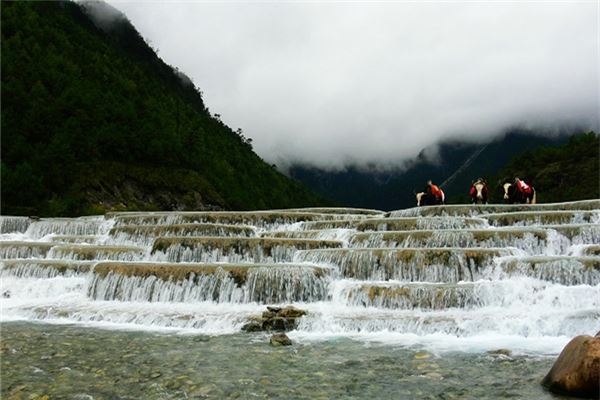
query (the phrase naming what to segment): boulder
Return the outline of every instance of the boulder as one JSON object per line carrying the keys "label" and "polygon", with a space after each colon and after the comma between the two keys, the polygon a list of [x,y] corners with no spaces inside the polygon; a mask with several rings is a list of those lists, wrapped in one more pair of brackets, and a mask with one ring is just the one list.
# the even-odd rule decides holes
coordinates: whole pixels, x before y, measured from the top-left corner
{"label": "boulder", "polygon": [[298,325],[298,319],[307,314],[307,311],[291,306],[287,306],[283,308],[279,307],[267,306],[267,311],[264,311],[261,316],[252,316],[249,320],[242,328],[242,330],[247,332],[266,331],[289,331],[295,329]]}
{"label": "boulder", "polygon": [[261,322],[254,321],[250,321],[242,326],[241,330],[247,332],[258,332],[263,330]]}
{"label": "boulder", "polygon": [[596,399],[600,398],[600,337],[597,333],[596,337],[584,335],[578,336],[571,340],[563,350],[547,375],[541,383],[554,393]]}
{"label": "boulder", "polygon": [[303,316],[307,314],[307,311],[299,309],[295,307],[290,305],[278,311],[277,315],[280,317],[285,318],[298,318]]}
{"label": "boulder", "polygon": [[273,335],[272,335],[270,339],[270,344],[273,346],[288,346],[293,344],[287,335],[283,333],[277,333]]}
{"label": "boulder", "polygon": [[292,330],[296,328],[298,323],[297,323],[296,319],[292,318],[272,317],[274,318],[269,318],[264,320],[262,325],[263,329],[268,331],[272,330],[277,331],[288,331]]}

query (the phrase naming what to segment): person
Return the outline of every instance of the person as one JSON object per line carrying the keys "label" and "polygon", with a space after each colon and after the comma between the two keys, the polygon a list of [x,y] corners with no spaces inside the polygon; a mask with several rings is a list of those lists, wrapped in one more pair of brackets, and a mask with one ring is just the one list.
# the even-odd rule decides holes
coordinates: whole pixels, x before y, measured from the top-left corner
{"label": "person", "polygon": [[436,198],[439,202],[443,204],[445,201],[445,197],[444,193],[437,185],[433,184],[431,180],[428,180],[427,184],[429,193]]}

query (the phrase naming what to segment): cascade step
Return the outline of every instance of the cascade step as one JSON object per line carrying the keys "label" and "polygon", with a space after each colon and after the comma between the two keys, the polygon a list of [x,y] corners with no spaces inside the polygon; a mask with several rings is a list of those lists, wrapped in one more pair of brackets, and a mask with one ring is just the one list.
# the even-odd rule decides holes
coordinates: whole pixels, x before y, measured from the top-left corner
{"label": "cascade step", "polygon": [[249,226],[239,225],[200,223],[193,223],[191,224],[157,225],[124,225],[113,227],[109,233],[113,241],[123,241],[142,242],[150,246],[156,237],[185,236],[211,236],[209,237],[221,236],[225,237],[234,236],[251,237],[256,236],[256,232],[254,228]]}
{"label": "cascade step", "polygon": [[354,231],[350,229],[325,229],[321,230],[306,230],[270,231],[262,232],[260,236],[266,238],[277,238],[300,239],[332,240],[343,241],[347,240],[350,238]]}
{"label": "cascade step", "polygon": [[345,305],[354,306],[409,310],[413,309],[434,310],[441,310],[451,308],[468,309],[486,307],[519,307],[523,304],[529,304],[533,306],[544,305],[555,307],[576,309],[584,306],[589,308],[600,307],[600,286],[572,286],[565,288],[557,284],[530,278],[520,278],[508,280],[482,280],[475,282],[453,284],[443,283],[414,283],[398,282],[340,281],[335,283],[334,295],[334,301],[338,299]]}
{"label": "cascade step", "polygon": [[597,245],[587,245],[582,247],[581,250],[581,254],[584,256],[600,256],[600,245],[595,244]]}
{"label": "cascade step", "polygon": [[0,277],[12,276],[22,278],[50,278],[61,275],[70,276],[88,272],[95,264],[95,262],[85,261],[55,260],[10,259],[12,260],[0,260]]}
{"label": "cascade step", "polygon": [[342,219],[338,220],[311,221],[301,222],[299,228],[302,230],[315,230],[338,229],[354,229],[361,224],[363,220],[357,219]]}
{"label": "cascade step", "polygon": [[94,278],[89,291],[89,296],[96,300],[188,302],[193,301],[209,301],[247,303],[251,302],[276,303],[294,301],[318,301],[326,299],[330,268],[304,264],[243,264],[139,263],[105,262],[97,264],[94,268]]}
{"label": "cascade step", "polygon": [[243,261],[262,262],[269,261],[280,262],[291,261],[293,254],[299,249],[336,248],[342,247],[342,242],[329,240],[296,239],[274,238],[246,238],[236,237],[232,238],[216,237],[172,237],[168,238],[159,238],[155,240],[151,253],[157,258],[163,259],[174,262],[203,262],[226,261],[236,262]]}
{"label": "cascade step", "polygon": [[58,243],[46,242],[13,241],[0,241],[0,258],[4,259],[21,258],[45,258],[50,249]]}
{"label": "cascade step", "polygon": [[[220,303],[203,303],[201,308],[197,302],[186,303],[158,302],[127,302],[113,301],[109,302],[89,300],[88,302],[77,304],[59,301],[41,305],[37,301],[20,307],[17,316],[39,321],[56,320],[90,324],[107,323],[137,329],[185,329],[204,330],[208,333],[238,333],[243,325],[247,323],[250,316],[262,312],[264,305],[252,304],[234,304],[230,307],[225,307]],[[4,309],[6,313],[12,311]]]}
{"label": "cascade step", "polygon": [[51,239],[55,242],[63,243],[82,244],[96,244],[105,238],[104,236],[96,235],[51,235]]}
{"label": "cascade step", "polygon": [[382,215],[386,212],[379,210],[358,208],[344,207],[309,207],[307,208],[297,208],[277,210],[272,211],[291,212],[313,213],[328,214],[340,214],[358,216],[367,216]]}
{"label": "cascade step", "polygon": [[236,224],[249,225],[261,227],[295,223],[305,221],[347,219],[347,215],[303,212],[290,212],[282,211],[278,212],[270,211],[255,211],[253,212],[166,212],[144,213],[107,213],[107,218],[114,218],[116,226],[127,225],[168,225],[192,223],[207,223]]}
{"label": "cascade step", "polygon": [[499,335],[532,337],[549,336],[562,336],[573,337],[582,332],[593,331],[598,328],[598,322],[600,315],[598,308],[578,309],[555,309],[541,305],[526,310],[514,308],[488,307],[480,309],[465,310],[457,309],[426,311],[414,310],[394,310],[357,308],[324,310],[320,313],[308,308],[309,314],[301,319],[298,328],[298,332],[325,332],[338,335],[353,335],[374,333],[424,335],[450,335],[456,337],[469,337],[490,334]]}
{"label": "cascade step", "polygon": [[102,228],[107,224],[103,217],[81,217],[79,218],[46,218],[34,221],[29,225],[25,233],[29,237],[36,239],[38,239],[51,234],[62,235],[97,235],[102,233]]}
{"label": "cascade step", "polygon": [[350,247],[373,247],[377,248],[394,247],[410,247],[414,248],[421,247],[429,248],[450,247],[515,247],[532,252],[540,253],[546,244],[547,232],[542,229],[527,228],[503,229],[451,229],[429,230],[390,231],[370,233],[358,233],[353,235],[350,241]]}
{"label": "cascade step", "polygon": [[471,281],[479,277],[479,270],[492,264],[495,257],[512,255],[512,251],[508,249],[490,248],[407,248],[397,249],[383,248],[379,249],[369,248],[352,248],[348,249],[326,249],[297,251],[293,261],[330,265],[338,268],[341,276],[362,280],[397,280],[427,282],[442,282],[455,283],[461,281]]}
{"label": "cascade step", "polygon": [[406,217],[404,218],[386,218],[370,219],[362,221],[356,225],[357,230],[362,231],[402,231],[407,230],[454,229],[483,228],[488,226],[487,222],[484,218],[464,217]]}
{"label": "cascade step", "polygon": [[416,207],[408,209],[392,211],[389,217],[407,217],[430,216],[474,216],[483,215],[491,213],[498,213],[528,211],[549,211],[554,210],[558,211],[571,210],[578,210],[582,211],[589,210],[600,210],[600,200],[596,199],[592,200],[588,200],[558,203],[532,204],[517,204],[513,205],[507,204],[469,205],[464,204],[435,206]]}
{"label": "cascade step", "polygon": [[11,233],[24,233],[32,222],[35,220],[29,217],[13,216],[0,216],[0,234]]}
{"label": "cascade step", "polygon": [[[600,257],[594,256],[576,257],[578,256],[531,256],[529,257],[506,257],[496,260],[496,264],[489,271],[489,276],[504,277],[517,276],[521,275],[564,285],[600,285]],[[494,274],[494,269],[498,272]]]}
{"label": "cascade step", "polygon": [[[325,310],[313,307],[306,307],[310,313],[300,319],[296,333],[324,333],[336,335],[366,335],[373,334],[448,335],[465,338],[489,334],[526,337],[559,336],[573,337],[583,331],[592,331],[597,328],[600,312],[596,310],[546,310],[536,307],[533,311],[505,310],[496,307],[463,311],[458,309],[425,311],[348,308],[343,310],[332,308]],[[260,314],[264,309],[264,305],[254,304],[233,304],[228,307],[221,303],[202,303],[202,307],[198,307],[198,303],[90,301],[82,304],[54,303],[40,305],[36,303],[22,307],[19,314],[38,321],[57,320],[87,323],[106,323],[124,325],[134,328],[165,328],[188,329],[210,332],[216,329],[221,333],[237,333],[252,315]]]}
{"label": "cascade step", "polygon": [[126,246],[98,245],[76,244],[60,244],[52,247],[45,256],[50,259],[83,260],[114,260],[129,261],[140,260],[146,252],[142,247]]}
{"label": "cascade step", "polygon": [[528,211],[505,213],[491,213],[484,216],[491,226],[504,226],[527,225],[543,225],[566,224],[596,223],[600,221],[600,212],[596,210],[592,211]]}
{"label": "cascade step", "polygon": [[338,295],[346,305],[392,309],[442,309],[456,307],[466,308],[480,305],[473,292],[474,285],[471,283],[449,284],[390,282],[352,282],[342,289]]}
{"label": "cascade step", "polygon": [[546,225],[542,226],[543,229],[556,231],[563,236],[569,239],[575,244],[587,244],[600,243],[600,224],[566,224],[564,225]]}

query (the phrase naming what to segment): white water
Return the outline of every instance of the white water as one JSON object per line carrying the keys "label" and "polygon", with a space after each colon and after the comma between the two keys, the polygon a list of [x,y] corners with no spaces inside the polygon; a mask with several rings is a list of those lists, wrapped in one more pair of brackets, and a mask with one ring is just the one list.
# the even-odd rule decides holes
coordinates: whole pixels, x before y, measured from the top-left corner
{"label": "white water", "polygon": [[[393,213],[388,224],[380,215],[352,215],[278,211],[276,216],[261,220],[266,213],[245,213],[240,226],[250,225],[253,231],[193,226],[194,223],[214,224],[230,223],[240,218],[240,213],[219,213],[216,222],[201,214],[185,213],[130,214],[72,219],[45,219],[37,221],[24,218],[1,217],[0,253],[6,261],[0,261],[0,321],[29,320],[50,323],[72,323],[114,329],[164,330],[184,333],[220,335],[238,332],[251,315],[260,315],[267,304],[290,304],[310,311],[290,337],[295,340],[308,341],[344,337],[408,346],[423,346],[434,351],[482,351],[506,347],[517,353],[556,354],[576,334],[595,334],[600,328],[600,257],[587,254],[599,244],[600,232],[597,224],[600,211],[586,202],[563,204],[570,213],[558,220],[552,211],[561,211],[560,205],[540,207],[536,216],[529,214],[516,224],[532,231],[521,238],[503,231],[519,232],[518,227],[496,227],[486,219],[487,214],[512,213],[506,206],[488,210],[484,207],[423,208]],[[161,236],[194,237],[208,235],[341,240],[342,249],[299,250],[293,246],[273,246],[267,253],[261,248],[219,248],[170,246],[164,251],[150,252],[155,238]],[[224,270],[178,280],[152,274],[127,276],[117,272],[101,275],[93,271],[95,263],[110,259],[124,268],[135,268],[136,262],[251,263],[276,264],[250,268],[240,283]],[[426,239],[383,239],[385,231],[394,228],[436,231]],[[137,224],[145,226],[159,224],[165,229],[141,229],[128,235],[111,227]],[[481,241],[470,231],[487,229],[501,232]],[[408,221],[424,212],[431,217]],[[170,230],[170,224],[192,224],[189,228],[178,226]]]}

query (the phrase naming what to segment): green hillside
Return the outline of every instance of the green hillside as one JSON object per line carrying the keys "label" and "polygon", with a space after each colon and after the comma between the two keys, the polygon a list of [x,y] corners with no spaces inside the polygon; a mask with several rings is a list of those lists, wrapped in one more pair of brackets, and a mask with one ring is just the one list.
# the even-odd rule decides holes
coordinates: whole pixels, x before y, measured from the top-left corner
{"label": "green hillside", "polygon": [[200,92],[189,79],[163,62],[145,42],[131,24],[123,18],[100,29],[78,4],[70,2],[3,2],[1,19],[2,145],[2,214],[72,215],[102,212],[113,209],[258,209],[306,206],[326,203],[320,196],[282,174],[259,158],[252,150],[251,140],[245,138],[240,130],[235,132],[210,113],[204,103]]}
{"label": "green hillside", "polygon": [[[513,158],[498,174],[497,179],[512,179],[517,176],[532,183],[537,191],[538,202],[557,202],[586,199],[600,198],[600,142],[598,133],[590,132],[590,133],[572,136],[566,144],[559,146],[542,146]],[[499,200],[499,194],[495,192],[494,196]]]}

